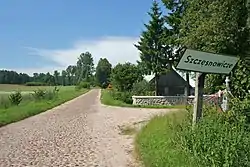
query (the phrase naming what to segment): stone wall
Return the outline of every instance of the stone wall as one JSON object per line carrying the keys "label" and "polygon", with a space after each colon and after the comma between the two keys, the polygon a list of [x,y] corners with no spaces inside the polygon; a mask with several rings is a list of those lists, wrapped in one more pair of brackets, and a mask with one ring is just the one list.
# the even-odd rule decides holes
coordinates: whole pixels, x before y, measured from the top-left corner
{"label": "stone wall", "polygon": [[[183,96],[132,96],[133,101],[133,105],[166,105],[170,106],[175,105],[185,105],[186,103],[191,104],[194,102],[194,96],[187,96],[189,97]],[[206,96],[208,95],[204,96],[204,101],[206,98],[210,96]]]}

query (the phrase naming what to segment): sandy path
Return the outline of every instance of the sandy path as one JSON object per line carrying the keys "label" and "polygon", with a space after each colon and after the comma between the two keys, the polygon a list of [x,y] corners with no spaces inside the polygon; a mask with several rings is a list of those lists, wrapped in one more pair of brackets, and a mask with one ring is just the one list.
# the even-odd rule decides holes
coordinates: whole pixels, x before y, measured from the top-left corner
{"label": "sandy path", "polygon": [[99,90],[94,90],[86,94],[62,105],[44,113],[29,118],[19,122],[8,125],[4,127],[0,128],[0,167],[32,166],[41,167],[54,167],[58,166],[63,167],[71,166],[90,167],[118,167],[135,166],[131,152],[133,148],[132,144],[133,140],[131,136],[121,135],[119,126],[144,120],[158,113],[167,112],[167,110],[151,109],[134,109],[128,108],[110,107],[100,104],[99,98],[100,94]]}

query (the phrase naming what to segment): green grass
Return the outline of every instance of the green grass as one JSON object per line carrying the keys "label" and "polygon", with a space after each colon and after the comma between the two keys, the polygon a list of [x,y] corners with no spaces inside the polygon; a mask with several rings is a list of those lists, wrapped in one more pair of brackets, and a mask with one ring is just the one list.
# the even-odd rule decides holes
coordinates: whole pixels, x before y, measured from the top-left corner
{"label": "green grass", "polygon": [[[23,99],[21,103],[25,103],[24,102],[33,100],[31,93],[34,93],[34,90],[42,89],[43,90],[50,90],[50,91],[54,89],[56,87],[54,86],[28,86],[18,85],[4,84],[0,84],[0,109],[2,108],[6,108],[5,106],[8,106],[7,109],[10,105],[10,102],[8,97],[9,97],[10,94],[16,91],[20,91]],[[75,86],[57,86],[60,90],[61,91],[65,91],[69,90],[71,91],[75,91]]]}
{"label": "green grass", "polygon": [[178,108],[180,109],[185,108],[185,105],[168,106],[158,105],[153,106],[149,105],[138,105],[126,104],[125,102],[113,99],[109,92],[109,90],[102,90],[101,93],[101,103],[106,105],[115,106],[124,107],[141,108],[157,108],[161,109],[168,108]]}
{"label": "green grass", "polygon": [[176,133],[176,129],[178,125],[183,119],[186,115],[185,112],[180,111],[175,113],[167,114],[163,116],[158,116],[153,118],[147,125],[143,127],[141,131],[137,134],[135,144],[136,142],[136,151],[139,158],[144,163],[145,167],[190,167],[199,166],[190,156],[186,154],[180,146],[176,146],[173,142],[177,138]]}
{"label": "green grass", "polygon": [[58,98],[55,99],[50,101],[46,100],[36,101],[33,100],[21,102],[19,106],[13,106],[9,108],[5,109],[4,108],[0,108],[0,126],[3,126],[7,124],[21,120],[26,118],[40,113],[59,105],[76,97],[82,94],[87,92],[88,90],[85,89],[76,91],[73,87],[67,87],[60,89],[60,90],[58,94]]}
{"label": "green grass", "polygon": [[[0,93],[1,91],[5,92],[18,91],[18,90],[21,91],[33,91],[39,89],[52,89],[55,87],[53,86],[27,86],[23,85],[7,84],[0,84]],[[65,89],[71,89],[75,87],[73,86],[58,86],[58,88]]]}

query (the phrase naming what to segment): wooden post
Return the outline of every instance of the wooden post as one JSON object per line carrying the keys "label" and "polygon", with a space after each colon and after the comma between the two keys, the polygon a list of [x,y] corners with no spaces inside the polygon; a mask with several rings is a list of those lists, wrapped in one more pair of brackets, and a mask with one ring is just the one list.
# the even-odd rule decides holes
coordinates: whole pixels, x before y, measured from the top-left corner
{"label": "wooden post", "polygon": [[195,100],[193,116],[193,124],[194,124],[199,121],[199,120],[202,116],[203,97],[203,93],[205,78],[205,74],[203,73],[198,73],[197,71],[196,75],[195,92]]}

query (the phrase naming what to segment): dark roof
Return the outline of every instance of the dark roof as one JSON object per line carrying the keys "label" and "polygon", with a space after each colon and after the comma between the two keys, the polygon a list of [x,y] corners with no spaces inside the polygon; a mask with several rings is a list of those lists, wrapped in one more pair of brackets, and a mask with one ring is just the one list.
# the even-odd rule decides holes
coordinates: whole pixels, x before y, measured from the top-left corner
{"label": "dark roof", "polygon": [[[159,78],[159,83],[164,83],[172,86],[179,87],[177,86],[182,86],[186,84],[186,80],[184,80],[184,78],[177,73],[174,69],[173,69],[169,71],[164,74],[161,74]],[[153,77],[150,81],[150,83],[154,82],[155,77]],[[190,84],[190,88],[194,88],[191,86]]]}

